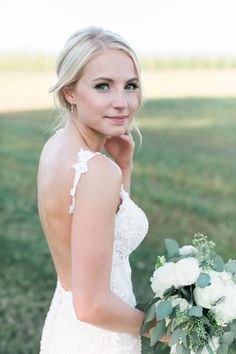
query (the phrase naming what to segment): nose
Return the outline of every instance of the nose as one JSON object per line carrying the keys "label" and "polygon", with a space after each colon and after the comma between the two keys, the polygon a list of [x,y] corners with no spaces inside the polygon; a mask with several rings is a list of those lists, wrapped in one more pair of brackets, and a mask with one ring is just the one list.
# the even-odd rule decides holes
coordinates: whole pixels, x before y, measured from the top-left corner
{"label": "nose", "polygon": [[113,107],[116,108],[126,108],[128,107],[127,98],[126,100],[126,95],[122,92],[117,92],[115,93],[114,94],[113,103]]}

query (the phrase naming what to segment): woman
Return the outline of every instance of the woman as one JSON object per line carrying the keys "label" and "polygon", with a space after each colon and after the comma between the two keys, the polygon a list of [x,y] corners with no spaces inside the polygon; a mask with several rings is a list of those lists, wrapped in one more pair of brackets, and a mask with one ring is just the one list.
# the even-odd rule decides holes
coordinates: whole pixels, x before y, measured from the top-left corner
{"label": "woman", "polygon": [[[42,333],[40,354],[65,354],[90,354],[98,353],[141,354],[140,329],[145,318],[145,313],[135,308],[136,302],[132,288],[129,255],[143,240],[148,230],[148,221],[143,211],[129,197],[134,144],[130,131],[135,119],[135,113],[141,104],[140,72],[136,55],[126,42],[118,35],[100,28],[90,27],[77,32],[70,37],[58,59],[57,68],[58,81],[51,89],[60,107],[64,109],[66,121],[64,128],[58,130],[45,144],[40,157],[38,173],[38,206],[40,218],[52,257],[58,278],[57,285]],[[112,159],[101,152],[106,150]]]}

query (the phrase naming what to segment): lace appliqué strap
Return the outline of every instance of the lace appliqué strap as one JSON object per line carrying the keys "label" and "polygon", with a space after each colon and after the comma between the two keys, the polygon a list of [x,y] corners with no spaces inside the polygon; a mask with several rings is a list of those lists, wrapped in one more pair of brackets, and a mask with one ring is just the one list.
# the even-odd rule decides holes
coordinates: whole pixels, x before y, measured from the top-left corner
{"label": "lace appliqu\u00e9 strap", "polygon": [[70,194],[72,197],[72,203],[69,208],[69,213],[72,214],[74,210],[75,206],[75,201],[76,191],[77,185],[80,179],[81,174],[87,172],[88,170],[87,161],[94,156],[99,154],[100,155],[102,154],[98,152],[92,152],[88,150],[84,150],[83,148],[80,148],[80,152],[79,150],[78,155],[79,160],[77,163],[73,164],[73,168],[75,169],[75,175],[72,189],[70,190]]}

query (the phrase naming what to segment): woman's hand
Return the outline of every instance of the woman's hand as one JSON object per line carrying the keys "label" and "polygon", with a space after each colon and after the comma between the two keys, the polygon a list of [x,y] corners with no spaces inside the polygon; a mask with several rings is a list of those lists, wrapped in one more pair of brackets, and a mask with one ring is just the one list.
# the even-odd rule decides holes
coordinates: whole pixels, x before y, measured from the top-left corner
{"label": "woman's hand", "polygon": [[[151,323],[152,325],[152,327],[150,328],[148,332],[144,333],[144,335],[142,336],[149,338],[151,338],[150,331],[152,328],[156,326],[157,322],[156,318],[154,318]],[[165,336],[163,336],[160,340],[160,342],[168,343],[169,339],[169,337]]]}
{"label": "woman's hand", "polygon": [[114,137],[108,138],[104,146],[107,151],[109,154],[115,161],[122,170],[132,167],[133,163],[133,156],[134,148],[135,144],[129,129],[128,129],[126,133],[118,137]]}

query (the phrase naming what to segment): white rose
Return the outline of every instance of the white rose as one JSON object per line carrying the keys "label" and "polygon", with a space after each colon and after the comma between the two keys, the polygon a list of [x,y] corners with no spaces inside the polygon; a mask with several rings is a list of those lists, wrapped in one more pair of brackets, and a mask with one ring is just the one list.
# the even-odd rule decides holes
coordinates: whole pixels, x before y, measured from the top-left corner
{"label": "white rose", "polygon": [[229,285],[227,284],[234,285],[234,283],[232,279],[232,274],[230,272],[222,271],[224,272],[220,272],[219,275],[220,279],[223,281],[224,285]]}
{"label": "white rose", "polygon": [[179,250],[180,255],[183,256],[193,255],[197,250],[194,246],[190,245],[186,245],[186,246],[181,247]]}
{"label": "white rose", "polygon": [[164,292],[173,285],[175,286],[176,284],[175,273],[174,268],[175,270],[175,263],[171,262],[167,262],[169,263],[166,263],[162,266],[158,268],[154,271],[153,275],[150,279],[151,283],[151,287],[154,293],[158,296],[162,297]]}
{"label": "white rose", "polygon": [[211,279],[211,283],[210,285],[205,287],[205,288],[196,287],[193,292],[196,303],[198,305],[208,309],[212,308],[212,305],[219,299],[224,296],[224,284],[220,276],[220,273],[218,272],[213,271],[209,271],[209,275]]}
{"label": "white rose", "polygon": [[214,312],[225,322],[223,323],[228,323],[235,319],[236,319],[236,285],[228,283],[224,288],[224,294],[225,298],[223,302],[218,304],[214,307]]}
{"label": "white rose", "polygon": [[193,257],[190,257],[179,260],[175,265],[176,281],[178,287],[183,286],[191,285],[191,284],[195,283],[199,276],[201,271],[199,267],[199,264],[197,260]]}

